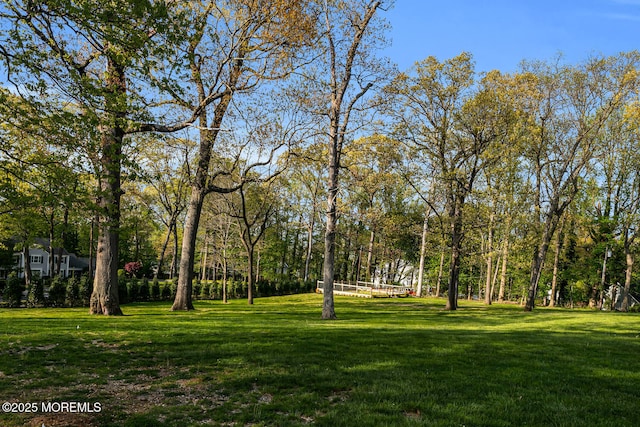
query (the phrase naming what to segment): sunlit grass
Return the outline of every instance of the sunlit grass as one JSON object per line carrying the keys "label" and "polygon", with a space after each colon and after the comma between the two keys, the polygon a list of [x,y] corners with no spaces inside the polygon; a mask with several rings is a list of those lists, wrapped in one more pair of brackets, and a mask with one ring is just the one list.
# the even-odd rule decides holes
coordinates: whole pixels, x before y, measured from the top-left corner
{"label": "sunlit grass", "polygon": [[85,309],[0,310],[0,402],[70,401],[101,402],[100,413],[69,414],[0,414],[1,426],[46,425],[122,426],[277,425],[376,426],[380,425],[493,426],[525,425],[640,425],[637,399],[640,388],[640,315],[580,310],[537,309],[531,314],[514,305],[485,306],[465,301],[457,312],[442,311],[444,301],[408,299],[370,300],[336,297],[338,321],[320,321],[321,295],[296,296],[258,299],[253,307],[240,300],[224,305],[217,301],[199,301],[195,313],[169,312],[170,303],[124,305],[125,316],[114,318],[89,316]]}

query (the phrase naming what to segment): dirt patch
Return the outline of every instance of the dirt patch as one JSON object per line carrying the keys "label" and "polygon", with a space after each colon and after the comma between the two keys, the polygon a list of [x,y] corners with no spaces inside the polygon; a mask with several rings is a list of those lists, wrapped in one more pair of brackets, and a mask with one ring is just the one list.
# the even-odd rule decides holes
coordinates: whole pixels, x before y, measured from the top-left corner
{"label": "dirt patch", "polygon": [[49,414],[39,415],[30,420],[28,426],[31,427],[67,427],[72,426],[95,427],[99,427],[98,423],[94,421],[90,415],[84,414],[57,413],[59,414]]}

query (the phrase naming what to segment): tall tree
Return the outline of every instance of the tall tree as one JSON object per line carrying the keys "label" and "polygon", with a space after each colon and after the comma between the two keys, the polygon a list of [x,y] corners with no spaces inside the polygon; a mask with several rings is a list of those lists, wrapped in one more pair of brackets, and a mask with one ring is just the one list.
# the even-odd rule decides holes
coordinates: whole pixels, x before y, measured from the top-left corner
{"label": "tall tree", "polygon": [[415,75],[402,74],[386,89],[398,107],[395,115],[398,120],[399,137],[425,153],[426,167],[435,170],[437,179],[444,187],[449,224],[449,243],[451,250],[449,270],[447,310],[456,310],[460,269],[460,261],[463,236],[463,215],[465,203],[481,171],[496,158],[497,150],[491,150],[494,143],[503,143],[506,132],[505,120],[508,116],[505,100],[504,79],[498,72],[488,73],[476,89],[474,65],[470,54],[464,53],[459,56],[442,62],[431,56],[415,65]]}
{"label": "tall tree", "polygon": [[121,176],[126,135],[140,131],[171,130],[163,126],[149,125],[139,126],[140,121],[147,122],[151,117],[147,108],[159,91],[167,90],[166,80],[158,80],[151,77],[155,69],[148,60],[152,57],[161,64],[172,45],[173,37],[167,37],[165,31],[183,26],[178,23],[173,27],[167,24],[168,12],[166,3],[143,0],[115,3],[94,1],[76,2],[71,1],[41,2],[6,0],[0,6],[0,17],[7,29],[0,42],[7,67],[7,78],[24,100],[35,106],[38,120],[50,120],[48,131],[64,137],[63,141],[85,149],[85,155],[92,161],[97,179],[97,204],[99,215],[99,233],[94,286],[89,312],[111,315],[121,314],[117,289],[117,278],[120,216]]}
{"label": "tall tree", "polygon": [[579,192],[581,178],[591,162],[602,147],[599,141],[604,125],[614,112],[628,100],[637,86],[638,53],[630,53],[606,58],[593,58],[582,64],[573,67],[538,63],[525,66],[525,71],[534,75],[532,91],[522,93],[527,97],[529,126],[532,128],[529,157],[534,174],[536,192],[535,219],[538,236],[535,250],[531,264],[529,286],[524,310],[530,311],[534,308],[539,282],[550,243],[563,214]]}
{"label": "tall tree", "polygon": [[246,252],[247,258],[247,288],[248,304],[253,304],[256,277],[255,274],[255,251],[256,247],[263,236],[269,224],[274,208],[275,200],[270,188],[269,183],[246,183],[240,187],[235,197],[228,198],[230,216],[236,219],[240,233],[240,237]]}
{"label": "tall tree", "polygon": [[351,1],[337,0],[335,1],[319,1],[321,11],[318,23],[322,37],[319,44],[323,50],[321,58],[323,63],[317,65],[323,74],[312,75],[307,81],[314,93],[309,99],[322,101],[322,105],[312,105],[311,109],[322,114],[327,120],[325,133],[328,145],[328,171],[325,243],[323,274],[324,290],[322,319],[336,319],[333,294],[336,250],[336,231],[338,216],[339,174],[343,148],[350,132],[351,118],[357,106],[368,92],[381,77],[379,63],[370,56],[382,29],[376,26],[374,17],[383,4],[381,0],[363,0]]}
{"label": "tall tree", "polygon": [[[306,0],[293,3],[280,0],[228,0],[224,1],[193,1],[190,11],[192,24],[188,39],[182,47],[187,61],[189,86],[187,90],[192,93],[197,102],[193,104],[186,95],[175,96],[173,102],[189,111],[197,120],[199,135],[198,159],[191,187],[184,228],[177,293],[171,310],[193,310],[192,285],[197,232],[205,196],[211,193],[230,193],[237,190],[241,184],[236,183],[229,186],[220,183],[218,179],[238,172],[213,166],[215,160],[212,155],[216,151],[224,151],[219,142],[220,136],[232,102],[238,95],[251,92],[263,82],[277,80],[289,74],[298,63],[294,52],[312,37],[311,17],[308,13]],[[238,165],[243,147],[234,153],[235,161],[220,164]],[[262,165],[263,159],[257,162]]]}

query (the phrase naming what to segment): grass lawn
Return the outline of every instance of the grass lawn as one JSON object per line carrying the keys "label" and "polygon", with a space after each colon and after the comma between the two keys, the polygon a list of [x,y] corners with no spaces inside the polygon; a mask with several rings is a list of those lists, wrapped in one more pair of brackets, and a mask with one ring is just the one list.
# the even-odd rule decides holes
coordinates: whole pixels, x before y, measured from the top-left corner
{"label": "grass lawn", "polygon": [[[113,318],[89,316],[86,309],[0,309],[0,402],[11,402],[14,410],[39,409],[34,413],[0,413],[0,426],[145,426],[252,425],[391,426],[400,425],[459,426],[640,426],[640,315],[542,308],[528,314],[514,304],[489,306],[463,301],[458,312],[443,312],[444,299],[361,299],[336,296],[337,321],[320,321],[321,295],[307,295],[257,299],[253,307],[240,300],[224,305],[218,301],[198,301],[195,312],[170,313],[170,302],[123,305],[125,316]],[[42,402],[78,402],[91,404],[94,412],[55,411],[55,405],[42,413]]]}

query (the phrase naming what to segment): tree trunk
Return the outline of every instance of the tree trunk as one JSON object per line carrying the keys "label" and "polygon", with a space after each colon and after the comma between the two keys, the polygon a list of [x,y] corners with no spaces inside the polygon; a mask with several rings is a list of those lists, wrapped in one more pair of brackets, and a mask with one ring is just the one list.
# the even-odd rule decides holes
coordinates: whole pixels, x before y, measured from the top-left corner
{"label": "tree trunk", "polygon": [[621,311],[628,312],[628,306],[629,294],[631,285],[633,269],[634,261],[634,256],[630,249],[630,245],[625,243],[625,256],[626,260],[625,279],[624,291],[623,296],[623,300],[621,308]]}
{"label": "tree trunk", "polygon": [[247,301],[250,306],[254,303],[253,297],[254,279],[254,246],[249,246],[251,247],[247,247],[247,268],[248,266],[247,275]]}
{"label": "tree trunk", "polygon": [[94,258],[95,236],[95,225],[98,221],[97,218],[93,217],[90,225],[89,248],[89,270],[88,274],[90,279],[94,279]]}
{"label": "tree trunk", "polygon": [[186,217],[185,222],[179,268],[178,282],[175,299],[171,311],[186,310],[194,310],[192,299],[192,283],[194,275],[194,267],[197,236],[198,227],[201,215],[204,196],[204,191],[202,187],[194,186],[191,196]]}
{"label": "tree trunk", "polygon": [[175,224],[173,230],[173,254],[172,258],[170,271],[169,278],[172,279],[176,276],[178,270],[179,248],[179,242],[178,235],[177,224]]}
{"label": "tree trunk", "polygon": [[375,240],[375,231],[372,229],[370,233],[367,252],[367,273],[366,280],[368,281],[372,281],[372,266],[373,252]]}
{"label": "tree trunk", "polygon": [[[60,235],[61,239],[61,244],[59,248],[59,252],[56,269],[57,274],[61,273],[62,258],[66,241],[66,237],[67,233],[66,232],[68,227],[69,213],[69,208],[65,207],[63,218],[63,225],[62,230]],[[67,268],[67,274],[70,272]]]}
{"label": "tree trunk", "polygon": [[462,240],[462,207],[464,203],[464,197],[456,194],[451,211],[451,254],[449,270],[448,291],[448,298],[445,310],[457,310],[457,299],[459,279],[460,259]]}
{"label": "tree trunk", "polygon": [[424,269],[426,254],[426,245],[428,230],[428,224],[429,216],[431,209],[427,204],[423,225],[421,240],[419,267],[418,276],[417,291],[416,293],[418,297],[422,297],[422,289],[424,274]]}
{"label": "tree trunk", "polygon": [[530,279],[530,284],[525,305],[525,311],[532,311],[535,306],[535,300],[537,293],[539,282],[542,272],[544,266],[544,262],[555,227],[552,223],[552,219],[545,222],[545,229],[541,240],[538,246],[536,254],[532,261]]}
{"label": "tree trunk", "polygon": [[206,280],[207,270],[207,261],[209,249],[208,248],[208,242],[206,230],[205,231],[205,238],[203,251],[203,255],[201,261],[201,273],[200,277],[201,281],[205,281]]}
{"label": "tree trunk", "polygon": [[25,240],[23,250],[24,266],[24,270],[25,286],[28,290],[30,288],[32,281],[32,274],[30,258],[30,253],[29,246]]}
{"label": "tree trunk", "polygon": [[54,215],[54,211],[52,208],[48,219],[49,225],[49,245],[48,250],[50,255],[48,260],[49,276],[54,278],[55,274],[55,257],[54,242],[55,232]]}
{"label": "tree trunk", "polygon": [[441,286],[444,269],[445,251],[444,244],[441,249],[440,259],[438,272],[436,288],[436,297],[440,297],[441,295]]}
{"label": "tree trunk", "polygon": [[[509,250],[509,239],[510,227],[506,227],[502,251],[502,263],[500,281],[500,285],[498,295],[498,303],[504,303],[507,275],[508,258]],[[510,224],[509,220],[506,224]]]}
{"label": "tree trunk", "polygon": [[162,247],[161,252],[158,259],[157,269],[154,275],[154,279],[158,279],[162,269],[167,248],[172,235],[172,229],[175,225],[175,222],[171,221],[169,225],[168,231]]}
{"label": "tree trunk", "polygon": [[223,250],[223,270],[222,281],[223,286],[222,293],[223,303],[226,304],[227,302],[227,274],[228,266],[227,261],[226,246]]}
{"label": "tree trunk", "polygon": [[[315,220],[313,218],[307,231],[307,246],[305,259],[304,276],[304,280],[306,283],[309,279],[309,275],[311,259],[312,255],[313,243],[313,232]],[[313,217],[315,217],[315,209],[314,207]]]}
{"label": "tree trunk", "polygon": [[551,292],[551,297],[549,303],[549,307],[555,307],[556,303],[556,296],[558,280],[558,275],[560,256],[562,248],[563,241],[563,237],[562,232],[563,227],[562,224],[559,230],[558,230],[556,243],[555,248],[554,262],[553,269],[552,283]]}
{"label": "tree trunk", "polygon": [[337,203],[339,162],[337,140],[336,134],[330,145],[330,158],[328,188],[328,196],[326,216],[325,243],[323,274],[323,300],[322,319],[336,319],[333,289],[335,270],[335,249],[337,218]]}
{"label": "tree trunk", "polygon": [[487,245],[486,249],[487,253],[486,264],[486,272],[485,293],[484,304],[491,305],[492,301],[492,297],[491,286],[492,282],[493,254],[494,254],[493,247],[494,223],[495,218],[495,214],[492,212],[490,216],[488,235]]}
{"label": "tree trunk", "polygon": [[[122,148],[124,133],[119,122],[124,119],[124,113],[116,113],[112,119],[114,123],[102,125],[101,134],[101,174],[99,178],[100,192],[98,199],[100,218],[98,226],[98,245],[96,257],[96,267],[93,290],[90,300],[90,314],[123,315],[119,304],[118,287],[118,267],[120,222],[121,174]],[[119,98],[126,96],[126,85],[124,68],[114,62],[112,58],[108,58],[106,77],[108,87],[112,89],[115,99],[107,100],[107,111],[117,111],[122,108],[119,104]]]}

